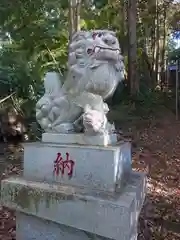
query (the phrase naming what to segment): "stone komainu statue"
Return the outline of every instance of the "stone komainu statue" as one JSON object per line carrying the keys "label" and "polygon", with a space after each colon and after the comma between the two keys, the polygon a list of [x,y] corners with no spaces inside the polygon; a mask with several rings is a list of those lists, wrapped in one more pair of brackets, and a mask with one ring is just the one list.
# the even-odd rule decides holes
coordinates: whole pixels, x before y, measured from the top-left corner
{"label": "stone komainu statue", "polygon": [[67,78],[62,86],[58,73],[52,72],[46,74],[44,82],[45,92],[44,96],[37,102],[36,111],[36,116],[37,120],[45,132],[54,133],[58,133],[79,132],[83,131],[88,132],[99,133],[111,130],[111,127],[107,120],[106,115],[109,110],[107,104],[103,102],[113,94],[119,82],[123,80],[124,76],[124,69],[123,58],[121,54],[119,43],[114,32],[106,30],[98,30],[94,31],[86,32],[81,31],[74,34],[69,50],[68,71]]}

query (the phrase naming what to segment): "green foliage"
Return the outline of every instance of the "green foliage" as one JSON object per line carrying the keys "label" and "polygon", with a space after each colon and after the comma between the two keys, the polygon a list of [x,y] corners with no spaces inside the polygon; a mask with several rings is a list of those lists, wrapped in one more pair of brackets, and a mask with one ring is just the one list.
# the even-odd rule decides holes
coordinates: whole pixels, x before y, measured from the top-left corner
{"label": "green foliage", "polygon": [[123,122],[128,120],[139,119],[147,119],[150,117],[155,115],[161,111],[161,108],[166,106],[166,98],[164,94],[160,90],[156,89],[157,90],[152,90],[147,87],[145,83],[145,79],[141,79],[140,84],[140,89],[139,93],[135,96],[130,96],[129,93],[127,86],[123,83],[117,90],[113,98],[109,103],[111,104],[112,111],[111,111],[109,116],[110,120],[115,121],[121,121]]}
{"label": "green foliage", "polygon": [[176,48],[177,44],[174,39],[175,38],[169,37],[168,42],[167,49],[168,47],[168,52],[170,52],[170,53],[174,51]]}
{"label": "green foliage", "polygon": [[[0,4],[0,23],[2,35],[2,47],[0,51],[0,93],[2,97],[12,92],[16,92],[15,99],[16,103],[26,116],[31,116],[34,112],[35,104],[42,94],[43,92],[43,77],[46,72],[50,70],[54,70],[62,73],[66,71],[67,57],[68,33],[67,28],[68,24],[67,20],[68,10],[63,4],[67,1],[51,1],[37,0],[36,2],[29,0],[23,1],[17,0],[10,4],[6,1],[2,0]],[[9,33],[10,37],[6,37],[4,41],[3,40],[4,33]]]}
{"label": "green foliage", "polygon": [[108,0],[95,0],[93,1],[92,2],[92,3],[95,7],[100,9],[104,7],[104,6],[108,4]]}
{"label": "green foliage", "polygon": [[178,49],[171,50],[169,53],[169,57],[168,55],[169,59],[169,60],[171,63],[175,63],[176,61],[176,60],[180,59],[180,48],[176,48]]}

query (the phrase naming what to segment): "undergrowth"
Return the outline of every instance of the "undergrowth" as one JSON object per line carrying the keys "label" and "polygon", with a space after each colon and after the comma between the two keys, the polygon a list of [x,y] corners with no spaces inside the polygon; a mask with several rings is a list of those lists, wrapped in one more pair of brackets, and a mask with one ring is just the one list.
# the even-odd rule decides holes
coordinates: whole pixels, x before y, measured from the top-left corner
{"label": "undergrowth", "polygon": [[158,89],[150,89],[145,86],[142,84],[140,85],[140,89],[138,94],[134,96],[130,95],[127,87],[125,84],[121,84],[118,88],[114,95],[112,99],[108,100],[110,102],[108,102],[110,106],[109,119],[111,121],[122,121],[144,119],[148,119],[154,116],[160,115],[164,110],[165,109],[167,109],[174,112],[175,100],[173,91],[168,91],[170,92],[166,93],[157,88]]}

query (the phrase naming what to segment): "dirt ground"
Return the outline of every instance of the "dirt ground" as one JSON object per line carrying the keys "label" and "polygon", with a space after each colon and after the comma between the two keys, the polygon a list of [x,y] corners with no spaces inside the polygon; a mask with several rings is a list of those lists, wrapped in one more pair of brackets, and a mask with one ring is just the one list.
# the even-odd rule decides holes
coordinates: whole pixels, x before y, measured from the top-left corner
{"label": "dirt ground", "polygon": [[[130,125],[126,128],[127,134],[131,135],[133,148],[133,169],[137,171],[146,171],[148,178],[148,193],[139,220],[139,240],[176,240],[180,239],[180,120],[179,122],[175,120],[173,114],[165,114],[166,117],[162,117],[155,119],[138,121],[136,124]],[[16,147],[0,145],[0,169],[1,179],[12,174],[20,174],[22,170],[22,147]],[[1,207],[0,212],[0,240],[15,240],[15,217],[13,212]]]}
{"label": "dirt ground", "polygon": [[144,124],[139,122],[138,132],[136,128],[132,130],[134,150],[133,157],[133,170],[146,172],[148,177],[148,192],[139,221],[139,240],[150,240],[154,239],[161,240],[176,240],[180,239],[180,122],[176,121],[173,115],[166,114],[168,116],[158,119],[154,119]]}

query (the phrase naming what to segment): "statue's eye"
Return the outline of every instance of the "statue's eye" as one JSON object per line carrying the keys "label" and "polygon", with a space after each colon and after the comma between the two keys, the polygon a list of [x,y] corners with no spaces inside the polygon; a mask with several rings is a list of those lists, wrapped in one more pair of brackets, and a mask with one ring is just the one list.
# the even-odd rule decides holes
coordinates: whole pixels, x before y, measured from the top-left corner
{"label": "statue's eye", "polygon": [[108,39],[104,39],[104,41],[107,45],[108,43]]}
{"label": "statue's eye", "polygon": [[93,52],[93,49],[89,49],[91,48],[87,49],[87,53],[90,54],[94,53]]}
{"label": "statue's eye", "polygon": [[97,33],[93,33],[92,36],[93,40],[94,38],[94,41],[97,35]]}

